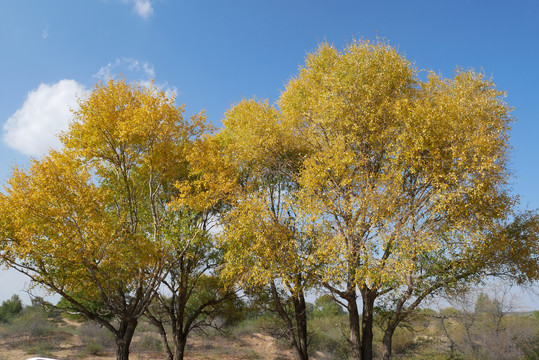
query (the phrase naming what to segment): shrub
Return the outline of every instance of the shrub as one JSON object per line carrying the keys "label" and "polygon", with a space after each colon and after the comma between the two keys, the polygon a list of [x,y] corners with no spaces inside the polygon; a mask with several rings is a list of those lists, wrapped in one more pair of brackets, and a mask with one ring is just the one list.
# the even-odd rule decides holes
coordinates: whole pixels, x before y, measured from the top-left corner
{"label": "shrub", "polygon": [[38,342],[25,344],[24,348],[27,353],[30,354],[38,354],[41,356],[53,357],[54,356],[52,352],[53,348],[54,350],[54,346],[51,342],[45,341],[40,341]]}
{"label": "shrub", "polygon": [[85,345],[83,353],[87,355],[93,355],[98,356],[103,354],[104,349],[102,345],[97,343],[89,343]]}
{"label": "shrub", "polygon": [[134,344],[134,348],[140,351],[162,351],[163,348],[162,345],[160,338],[155,335],[149,333],[146,333],[142,334],[139,340]]}
{"label": "shrub", "polygon": [[93,346],[97,345],[101,346],[101,351],[103,351],[103,348],[109,347],[114,344],[114,340],[112,336],[109,331],[97,323],[93,321],[87,321],[80,326],[78,330],[78,334],[81,341],[85,346]]}
{"label": "shrub", "polygon": [[15,294],[9,299],[3,302],[0,306],[0,323],[7,323],[11,321],[15,316],[21,313],[22,309],[22,303],[18,295]]}
{"label": "shrub", "polygon": [[324,294],[317,298],[313,306],[312,315],[315,317],[322,317],[339,316],[345,314],[343,307],[337,303],[331,295],[328,294]]}
{"label": "shrub", "polygon": [[392,342],[392,349],[395,354],[401,354],[405,352],[410,346],[414,344],[414,336],[413,332],[407,329],[398,327],[395,331],[393,335]]}
{"label": "shrub", "polygon": [[9,335],[16,336],[22,336],[26,335],[30,337],[35,338],[50,335],[54,333],[55,327],[48,320],[46,312],[42,309],[35,309],[31,307],[24,309],[21,315],[12,320],[12,325],[7,330]]}
{"label": "shrub", "polygon": [[326,354],[327,358],[332,359],[344,359],[348,358],[348,353],[346,336],[347,326],[347,315],[342,315],[340,316],[315,317],[309,321],[310,345],[309,351],[312,353],[316,351],[320,351]]}

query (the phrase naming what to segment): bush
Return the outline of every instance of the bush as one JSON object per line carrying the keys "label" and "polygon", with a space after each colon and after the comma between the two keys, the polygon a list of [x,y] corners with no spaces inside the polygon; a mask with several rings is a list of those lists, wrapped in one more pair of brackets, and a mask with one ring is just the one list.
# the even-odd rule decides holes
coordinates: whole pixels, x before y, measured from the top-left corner
{"label": "bush", "polygon": [[154,334],[144,333],[140,338],[135,344],[134,348],[137,350],[142,351],[162,351],[163,347],[161,341],[158,336],[152,335]]}
{"label": "bush", "polygon": [[407,329],[402,328],[398,327],[395,331],[393,335],[392,342],[392,350],[394,354],[400,354],[405,353],[408,348],[414,344],[414,336],[413,332]]}
{"label": "bush", "polygon": [[26,346],[24,346],[25,351],[29,354],[38,354],[41,356],[53,357],[54,355],[51,350],[54,350],[54,345],[50,342],[47,341],[43,342],[40,342],[42,341],[30,344],[26,344]]}
{"label": "bush", "polygon": [[103,354],[104,349],[102,345],[101,344],[93,343],[89,343],[85,345],[83,353],[87,355],[92,355],[99,356]]}
{"label": "bush", "polygon": [[274,336],[278,337],[279,333],[280,326],[279,325],[282,320],[275,315],[270,313],[266,313],[257,317],[250,317],[238,323],[232,327],[232,335],[239,337],[246,335],[251,335],[258,332],[264,332]]}
{"label": "bush", "polygon": [[7,330],[8,334],[14,336],[23,336],[25,335],[34,338],[41,337],[53,334],[55,330],[55,326],[49,322],[46,312],[42,309],[38,308],[29,307],[24,309],[21,315],[12,320],[12,325]]}
{"label": "bush", "polygon": [[114,340],[112,334],[106,329],[97,323],[93,321],[87,321],[80,326],[78,330],[78,334],[81,341],[85,346],[96,347],[96,345],[102,346],[100,352],[105,348],[114,345]]}
{"label": "bush", "polygon": [[313,306],[312,313],[313,317],[327,317],[344,315],[345,312],[342,306],[337,303],[331,295],[327,294],[324,294],[317,298]]}
{"label": "bush", "polygon": [[0,306],[0,323],[7,323],[11,321],[15,316],[21,313],[22,309],[22,303],[18,295],[13,295],[10,299],[3,302]]}
{"label": "bush", "polygon": [[331,359],[344,359],[348,358],[347,340],[346,339],[348,328],[348,320],[346,315],[339,316],[315,317],[308,322],[309,327],[310,339],[309,350],[312,354],[316,351],[320,351],[326,354],[327,357]]}

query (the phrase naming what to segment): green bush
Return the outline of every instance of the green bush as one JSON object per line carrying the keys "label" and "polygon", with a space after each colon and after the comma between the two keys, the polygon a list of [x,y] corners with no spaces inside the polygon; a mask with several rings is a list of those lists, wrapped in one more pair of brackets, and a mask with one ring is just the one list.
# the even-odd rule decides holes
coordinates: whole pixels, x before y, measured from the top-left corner
{"label": "green bush", "polygon": [[402,328],[398,327],[395,331],[393,335],[392,342],[392,352],[395,354],[402,354],[414,344],[414,336],[413,332],[407,329]]}
{"label": "green bush", "polygon": [[317,298],[314,304],[312,311],[312,317],[325,317],[340,316],[345,314],[343,307],[337,303],[331,295],[327,294],[324,294]]}
{"label": "green bush", "polygon": [[282,319],[275,314],[271,313],[266,313],[257,317],[249,317],[233,326],[231,331],[234,336],[240,337],[244,335],[251,335],[258,332],[262,332],[278,338],[282,336]]}
{"label": "green bush", "polygon": [[0,306],[0,323],[7,323],[11,321],[16,315],[20,314],[23,308],[22,303],[18,295],[14,294],[10,299],[3,302]]}
{"label": "green bush", "polygon": [[43,309],[31,307],[26,307],[19,316],[13,319],[11,325],[7,329],[8,335],[17,336],[23,336],[25,335],[34,338],[36,338],[50,335],[54,333],[56,327],[48,320],[47,314]]}
{"label": "green bush", "polygon": [[99,356],[103,354],[104,348],[101,344],[95,343],[89,343],[85,345],[83,353],[87,355],[92,355]]}
{"label": "green bush", "polygon": [[42,356],[51,357],[55,356],[54,355],[52,351],[53,349],[54,351],[54,346],[51,342],[45,341],[37,341],[39,342],[25,344],[24,348],[27,353],[30,354],[34,354]]}
{"label": "green bush", "polygon": [[348,358],[348,351],[346,338],[348,329],[348,319],[346,315],[337,316],[315,317],[308,322],[310,337],[309,350],[312,354],[316,351],[321,351],[330,359],[344,359]]}

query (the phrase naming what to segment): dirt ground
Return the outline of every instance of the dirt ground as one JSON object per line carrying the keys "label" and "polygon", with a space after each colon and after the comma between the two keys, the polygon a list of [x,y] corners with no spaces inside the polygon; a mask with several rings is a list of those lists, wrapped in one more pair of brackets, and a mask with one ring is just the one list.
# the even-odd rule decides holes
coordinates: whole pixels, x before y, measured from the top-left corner
{"label": "dirt ground", "polygon": [[[293,359],[292,352],[271,336],[259,333],[255,333],[238,337],[219,335],[219,334],[208,337],[203,337],[196,335],[191,336],[187,344],[185,360],[278,360]],[[38,339],[26,337],[17,337],[1,336],[0,341],[0,360],[23,360],[38,356],[53,357],[60,360],[115,360],[114,347],[108,347],[97,355],[88,354],[76,331],[72,331],[81,325],[75,322],[67,322],[58,329],[67,329],[60,335],[51,335]],[[157,360],[166,359],[163,352],[157,351],[149,351],[138,346],[132,346],[130,360]],[[49,347],[42,350],[39,344],[47,343]],[[132,344],[136,345],[139,339],[135,338]]]}

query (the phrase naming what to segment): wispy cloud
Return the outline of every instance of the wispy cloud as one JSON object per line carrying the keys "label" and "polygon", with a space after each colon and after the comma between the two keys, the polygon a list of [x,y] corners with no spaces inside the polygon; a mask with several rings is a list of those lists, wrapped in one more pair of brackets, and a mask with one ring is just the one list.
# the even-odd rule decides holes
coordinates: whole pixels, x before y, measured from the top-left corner
{"label": "wispy cloud", "polygon": [[47,39],[49,35],[48,31],[46,29],[42,31],[42,37],[43,39]]}
{"label": "wispy cloud", "polygon": [[121,75],[141,81],[148,81],[155,78],[155,73],[153,65],[152,65],[147,62],[142,62],[133,58],[120,58],[100,68],[98,72],[93,76],[102,81],[106,81],[119,75]]}
{"label": "wispy cloud", "polygon": [[147,19],[153,15],[154,11],[151,0],[122,0],[124,3],[133,5],[133,10],[140,16],[145,19]]}
{"label": "wispy cloud", "polygon": [[40,157],[50,148],[60,148],[60,142],[56,135],[67,128],[72,115],[70,109],[77,109],[77,96],[84,94],[85,87],[74,80],[61,80],[53,85],[40,84],[38,88],[29,92],[26,99],[21,108],[16,111],[7,121],[4,126],[3,140],[6,145],[26,155]]}
{"label": "wispy cloud", "polygon": [[[147,87],[156,77],[156,73],[153,65],[147,62],[140,61],[133,58],[120,58],[100,68],[98,72],[93,76],[103,82],[122,76],[131,81],[135,81]],[[169,86],[167,82],[153,82],[156,86],[164,90],[168,93],[178,93],[177,89]]]}

